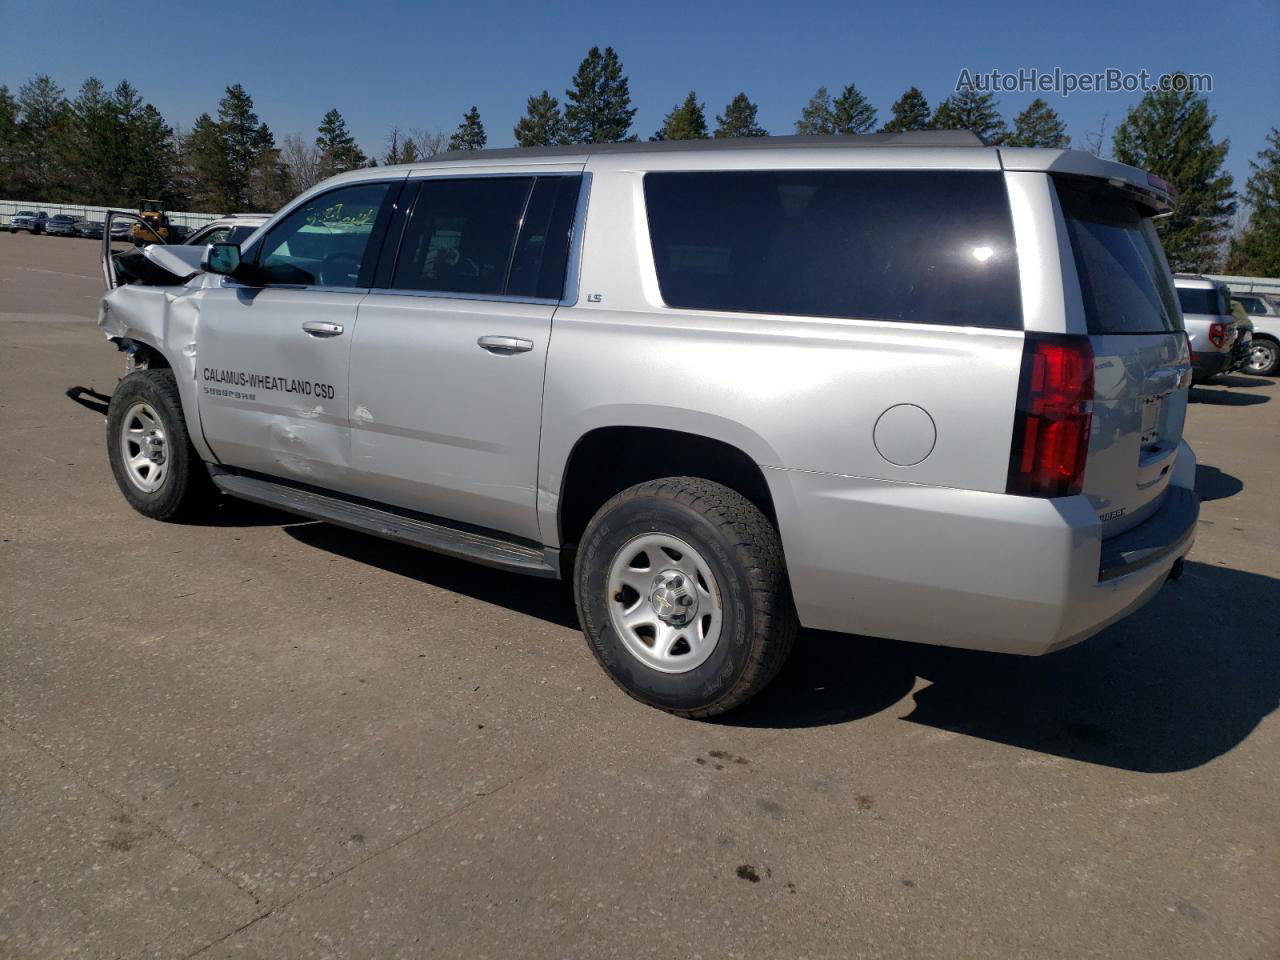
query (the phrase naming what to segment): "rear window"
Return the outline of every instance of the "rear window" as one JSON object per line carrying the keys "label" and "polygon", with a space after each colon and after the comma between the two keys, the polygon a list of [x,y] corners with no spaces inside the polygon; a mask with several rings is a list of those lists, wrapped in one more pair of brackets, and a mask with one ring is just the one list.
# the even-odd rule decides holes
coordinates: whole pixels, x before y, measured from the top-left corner
{"label": "rear window", "polygon": [[906,322],[1021,329],[1021,303],[1009,205],[1001,173],[946,171],[749,171],[647,173],[644,185],[653,254],[663,301],[672,307],[740,312],[874,319]]}
{"label": "rear window", "polygon": [[1067,226],[1085,309],[1088,329],[1091,334],[1132,334],[1181,330],[1177,299],[1159,240],[1152,223],[1122,191],[1097,181],[1059,177],[1054,179]]}
{"label": "rear window", "polygon": [[1197,314],[1222,315],[1227,312],[1218,291],[1213,290],[1186,288],[1177,288],[1177,294],[1183,314]]}

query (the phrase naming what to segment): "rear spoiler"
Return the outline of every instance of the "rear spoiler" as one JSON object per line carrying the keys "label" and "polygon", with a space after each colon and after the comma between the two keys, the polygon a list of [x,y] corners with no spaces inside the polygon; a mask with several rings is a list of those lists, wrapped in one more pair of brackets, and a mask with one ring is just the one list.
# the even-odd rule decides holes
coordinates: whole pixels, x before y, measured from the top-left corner
{"label": "rear spoiler", "polygon": [[1086,151],[999,147],[1002,168],[1009,171],[1024,171],[1095,178],[1103,180],[1129,193],[1155,216],[1169,214],[1177,204],[1177,189],[1159,176],[1129,165],[1101,159]]}

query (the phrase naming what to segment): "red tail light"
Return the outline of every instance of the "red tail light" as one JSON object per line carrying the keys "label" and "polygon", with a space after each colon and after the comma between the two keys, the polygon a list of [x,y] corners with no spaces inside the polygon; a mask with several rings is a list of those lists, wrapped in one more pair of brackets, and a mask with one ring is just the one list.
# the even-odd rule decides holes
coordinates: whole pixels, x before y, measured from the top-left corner
{"label": "red tail light", "polygon": [[1087,338],[1081,337],[1027,333],[1024,346],[1008,478],[1007,492],[1014,494],[1047,497],[1077,495],[1082,489],[1089,440],[1094,389],[1094,355]]}
{"label": "red tail light", "polygon": [[1221,348],[1226,341],[1227,335],[1227,326],[1223,323],[1211,323],[1208,336],[1211,343],[1216,347]]}

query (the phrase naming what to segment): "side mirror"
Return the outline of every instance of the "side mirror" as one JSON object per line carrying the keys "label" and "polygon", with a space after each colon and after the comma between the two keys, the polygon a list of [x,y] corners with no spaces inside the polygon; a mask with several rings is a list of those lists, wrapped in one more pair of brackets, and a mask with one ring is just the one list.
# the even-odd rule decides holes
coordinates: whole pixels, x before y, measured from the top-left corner
{"label": "side mirror", "polygon": [[241,257],[239,245],[228,243],[216,243],[208,245],[202,258],[201,269],[209,273],[231,276],[235,275],[241,266]]}

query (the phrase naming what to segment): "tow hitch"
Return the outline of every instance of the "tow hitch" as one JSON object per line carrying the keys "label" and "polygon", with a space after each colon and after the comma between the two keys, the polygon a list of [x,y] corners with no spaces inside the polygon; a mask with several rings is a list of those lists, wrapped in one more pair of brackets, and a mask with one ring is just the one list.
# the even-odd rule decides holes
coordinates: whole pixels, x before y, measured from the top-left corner
{"label": "tow hitch", "polygon": [[1167,582],[1175,582],[1180,579],[1183,575],[1185,567],[1185,558],[1179,557],[1172,566],[1167,578]]}

